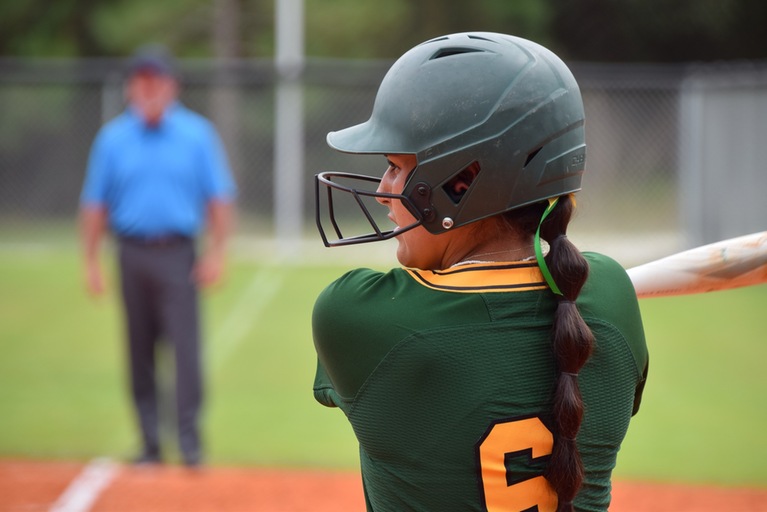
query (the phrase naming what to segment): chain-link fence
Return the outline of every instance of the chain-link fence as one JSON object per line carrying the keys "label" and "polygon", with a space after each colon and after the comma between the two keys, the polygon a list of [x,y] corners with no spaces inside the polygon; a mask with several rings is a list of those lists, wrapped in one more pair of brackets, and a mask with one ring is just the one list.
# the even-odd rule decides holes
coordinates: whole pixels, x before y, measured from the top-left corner
{"label": "chain-link fence", "polygon": [[[570,66],[580,83],[586,108],[587,170],[572,233],[598,248],[610,241],[614,246],[625,240],[625,251],[637,251],[634,260],[645,259],[649,248],[661,253],[766,228],[767,208],[759,193],[767,189],[764,135],[767,131],[767,79],[764,65],[752,63],[725,66],[655,65],[602,65],[575,63]],[[271,61],[240,61],[223,64],[209,61],[182,61],[182,102],[214,120],[224,139],[239,187],[240,235],[279,240],[275,211],[294,211],[308,240],[319,241],[314,229],[313,175],[320,170],[341,170],[381,175],[386,164],[382,158],[342,155],[326,147],[326,133],[368,119],[377,87],[391,62],[308,60],[299,80],[280,79]],[[0,60],[0,243],[33,232],[45,232],[73,225],[90,145],[102,123],[123,109],[121,62],[109,60],[27,61]],[[292,86],[298,94],[299,137],[276,144],[277,108],[278,89]],[[286,147],[301,156],[295,169],[286,169],[275,148],[284,152]],[[274,178],[290,172],[299,176],[293,191],[287,190]],[[736,209],[739,215],[725,215]]]}

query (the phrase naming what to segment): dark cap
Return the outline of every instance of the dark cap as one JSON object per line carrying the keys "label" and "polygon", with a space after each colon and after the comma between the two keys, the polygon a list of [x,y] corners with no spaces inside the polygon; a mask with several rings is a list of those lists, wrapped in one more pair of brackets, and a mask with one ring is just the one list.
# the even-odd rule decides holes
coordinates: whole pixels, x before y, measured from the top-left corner
{"label": "dark cap", "polygon": [[163,45],[147,45],[138,49],[131,58],[129,62],[127,72],[129,76],[139,72],[149,72],[161,75],[167,75],[176,76],[176,68],[173,56],[170,53]]}

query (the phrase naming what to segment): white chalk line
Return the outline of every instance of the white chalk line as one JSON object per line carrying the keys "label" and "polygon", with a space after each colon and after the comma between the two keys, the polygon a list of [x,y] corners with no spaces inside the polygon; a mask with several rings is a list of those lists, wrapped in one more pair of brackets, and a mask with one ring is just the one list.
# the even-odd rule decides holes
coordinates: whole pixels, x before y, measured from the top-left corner
{"label": "white chalk line", "polygon": [[210,345],[211,370],[216,372],[239,347],[262,313],[280,289],[284,280],[283,271],[273,268],[262,268],[255,275],[248,286],[233,305],[224,319],[211,338]]}
{"label": "white chalk line", "polygon": [[52,506],[49,512],[87,512],[102,492],[111,482],[119,472],[119,465],[106,458],[98,458],[92,460],[70,484],[64,492]]}
{"label": "white chalk line", "polygon": [[[259,271],[232,307],[211,341],[214,349],[212,356],[212,365],[214,370],[219,369],[230,355],[235,352],[263,311],[281,287],[284,277],[282,273],[274,269],[265,268]],[[105,488],[109,485],[119,472],[119,465],[107,458],[98,458],[92,460],[72,482],[49,510],[49,512],[88,512]]]}

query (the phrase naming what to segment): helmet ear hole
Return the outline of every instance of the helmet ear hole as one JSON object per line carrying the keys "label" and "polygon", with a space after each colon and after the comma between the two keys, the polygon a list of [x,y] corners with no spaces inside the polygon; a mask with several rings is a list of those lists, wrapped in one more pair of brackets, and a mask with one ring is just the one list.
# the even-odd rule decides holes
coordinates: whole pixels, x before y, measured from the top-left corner
{"label": "helmet ear hole", "polygon": [[478,161],[474,161],[463,169],[449,180],[442,188],[454,204],[458,204],[476,179],[481,169]]}

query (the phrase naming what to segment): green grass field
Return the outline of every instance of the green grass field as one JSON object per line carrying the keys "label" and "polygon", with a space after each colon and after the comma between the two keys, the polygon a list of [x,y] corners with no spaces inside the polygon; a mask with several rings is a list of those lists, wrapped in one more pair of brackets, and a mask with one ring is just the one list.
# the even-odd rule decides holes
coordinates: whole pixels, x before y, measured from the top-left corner
{"label": "green grass field", "polygon": [[[0,248],[0,457],[79,459],[106,456],[122,459],[135,450],[135,429],[126,391],[120,313],[114,291],[97,301],[84,293],[79,259],[73,244],[50,247]],[[641,302],[651,356],[650,377],[640,414],[635,418],[618,460],[617,478],[767,486],[767,406],[767,380],[763,366],[767,353],[762,317],[767,303],[767,285],[683,298],[648,299]],[[315,366],[310,326],[311,307],[320,290],[349,266],[267,265],[235,255],[225,285],[207,293],[204,300],[207,376],[206,439],[210,463],[291,467],[357,468],[357,453],[353,433],[340,412],[315,404],[311,390]]]}

